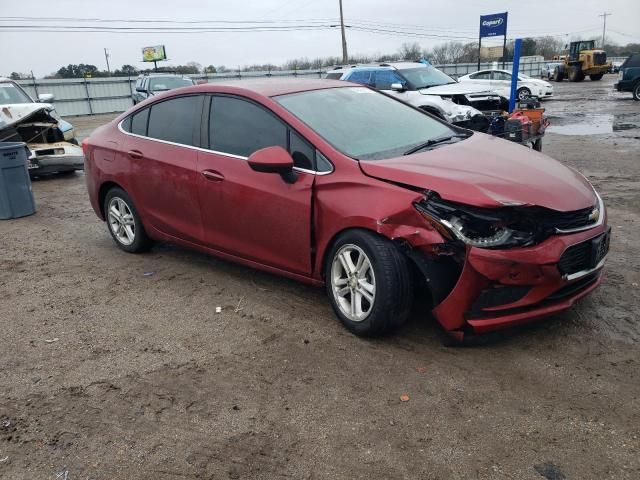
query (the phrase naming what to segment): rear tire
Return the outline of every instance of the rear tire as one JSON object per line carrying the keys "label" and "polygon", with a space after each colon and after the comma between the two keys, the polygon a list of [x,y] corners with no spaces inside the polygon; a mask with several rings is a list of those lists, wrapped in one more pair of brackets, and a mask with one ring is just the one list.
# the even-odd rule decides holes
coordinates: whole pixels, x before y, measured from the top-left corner
{"label": "rear tire", "polygon": [[152,241],[147,235],[139,215],[132,200],[126,192],[118,187],[110,189],[105,198],[104,205],[104,214],[109,231],[117,246],[128,253],[138,253],[146,251],[152,246]]}
{"label": "rear tire", "polygon": [[377,336],[387,334],[402,326],[408,318],[413,300],[413,287],[409,261],[390,240],[375,233],[363,230],[349,230],[339,235],[328,253],[324,268],[326,288],[333,310],[345,327],[357,336]]}
{"label": "rear tire", "polygon": [[598,81],[602,79],[604,74],[602,73],[598,74],[593,74],[589,75],[591,81]]}
{"label": "rear tire", "polygon": [[638,82],[634,87],[632,92],[633,94],[633,99],[637,101],[640,101],[640,82]]}
{"label": "rear tire", "polygon": [[563,71],[559,68],[557,66],[554,70],[554,72],[553,76],[555,81],[558,82],[562,82],[564,77],[563,75]]}

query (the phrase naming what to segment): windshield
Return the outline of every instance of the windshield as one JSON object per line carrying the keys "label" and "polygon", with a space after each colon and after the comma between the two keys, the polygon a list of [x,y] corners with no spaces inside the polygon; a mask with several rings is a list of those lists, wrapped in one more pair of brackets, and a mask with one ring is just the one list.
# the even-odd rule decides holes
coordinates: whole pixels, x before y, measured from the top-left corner
{"label": "windshield", "polygon": [[376,160],[396,157],[427,141],[457,134],[450,127],[407,105],[370,89],[362,87],[346,87],[311,91],[274,97],[275,100],[345,155],[361,160]]}
{"label": "windshield", "polygon": [[158,78],[151,78],[149,83],[151,91],[165,91],[177,88],[189,86],[193,85],[193,81],[189,78],[175,77],[160,77]]}
{"label": "windshield", "polygon": [[0,84],[0,104],[13,104],[34,103],[32,99],[17,85],[11,82],[4,82]]}
{"label": "windshield", "polygon": [[413,88],[419,89],[448,84],[457,83],[455,80],[444,73],[432,67],[416,67],[418,68],[404,69],[399,69],[399,72],[406,78]]}

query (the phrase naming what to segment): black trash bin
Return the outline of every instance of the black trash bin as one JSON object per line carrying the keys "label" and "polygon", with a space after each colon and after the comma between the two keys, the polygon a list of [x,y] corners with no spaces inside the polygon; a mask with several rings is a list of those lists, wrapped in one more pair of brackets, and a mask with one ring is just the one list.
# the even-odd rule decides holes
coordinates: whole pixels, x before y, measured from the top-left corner
{"label": "black trash bin", "polygon": [[23,217],[35,213],[35,204],[27,164],[27,156],[24,142],[0,142],[0,219],[7,219]]}

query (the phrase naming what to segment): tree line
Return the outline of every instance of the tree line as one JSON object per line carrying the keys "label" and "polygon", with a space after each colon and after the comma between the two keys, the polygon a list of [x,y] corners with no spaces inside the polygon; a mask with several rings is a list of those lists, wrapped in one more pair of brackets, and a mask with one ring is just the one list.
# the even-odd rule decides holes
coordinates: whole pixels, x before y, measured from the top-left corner
{"label": "tree line", "polygon": [[[403,43],[396,52],[367,55],[350,55],[348,64],[427,59],[433,64],[466,63],[474,63],[478,61],[478,42],[464,42],[449,41],[438,45],[430,49],[425,49],[417,42]],[[342,57],[329,56],[312,59],[305,57],[290,60],[281,65],[269,64],[256,64],[230,69],[222,65],[217,66],[211,65],[204,67],[196,62],[189,62],[184,65],[158,67],[158,72],[168,72],[180,74],[196,74],[223,73],[233,71],[272,71],[320,69],[342,64]],[[93,64],[69,64],[44,77],[47,78],[65,78],[106,77],[110,76],[123,77],[137,76],[137,74],[155,72],[153,68],[142,69],[126,64],[113,71],[100,70]],[[521,56],[541,55],[547,60],[566,50],[565,41],[552,36],[544,36],[533,38],[524,38],[521,47]],[[606,44],[604,49],[609,57],[618,56],[627,56],[640,50],[640,43],[630,43],[626,45]],[[505,52],[505,61],[511,61],[513,57],[514,41],[508,41]],[[17,80],[31,78],[30,74],[12,72],[10,77]]]}

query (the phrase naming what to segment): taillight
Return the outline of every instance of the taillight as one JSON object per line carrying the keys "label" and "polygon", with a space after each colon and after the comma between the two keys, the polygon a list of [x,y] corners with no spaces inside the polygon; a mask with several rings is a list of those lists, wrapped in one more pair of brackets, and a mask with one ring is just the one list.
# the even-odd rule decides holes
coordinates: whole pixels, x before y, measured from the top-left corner
{"label": "taillight", "polygon": [[86,154],[88,149],[88,137],[81,142],[81,146],[84,154]]}

